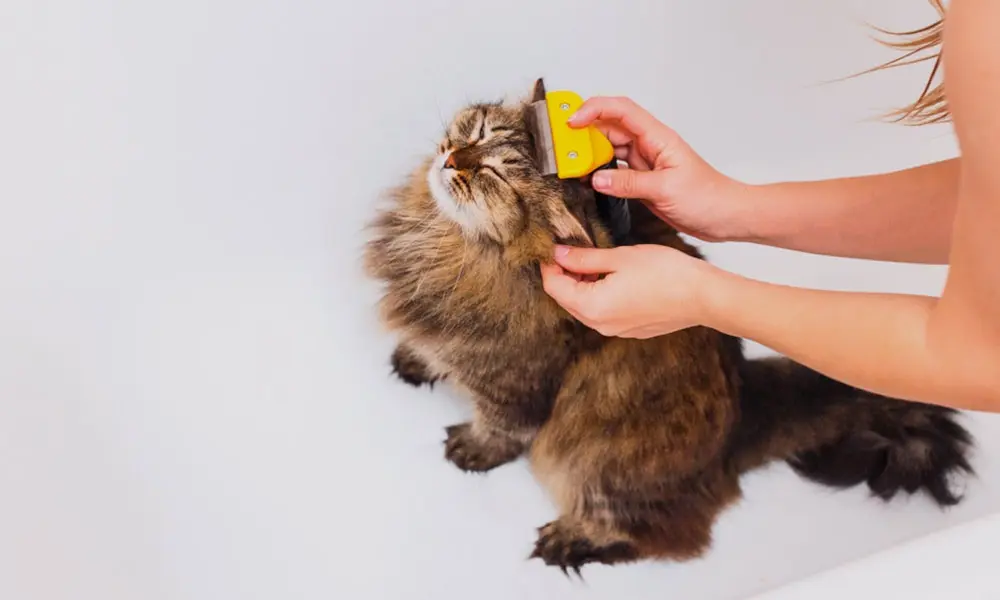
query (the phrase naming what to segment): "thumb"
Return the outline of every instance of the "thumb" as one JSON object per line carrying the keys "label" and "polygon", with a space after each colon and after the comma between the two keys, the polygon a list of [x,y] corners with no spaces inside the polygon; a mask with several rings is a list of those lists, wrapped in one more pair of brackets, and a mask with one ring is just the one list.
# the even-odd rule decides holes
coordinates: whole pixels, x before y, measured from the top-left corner
{"label": "thumb", "polygon": [[619,170],[600,170],[592,176],[592,185],[597,191],[621,198],[628,198],[652,200],[658,199],[663,193],[662,173],[655,171],[643,171],[632,169],[623,169]]}
{"label": "thumb", "polygon": [[581,282],[569,275],[557,264],[551,264],[541,263],[540,268],[543,281],[543,290],[568,312],[580,320],[579,308],[591,288],[591,284]]}
{"label": "thumb", "polygon": [[560,266],[569,271],[578,274],[604,274],[614,272],[618,268],[620,248],[585,248],[562,246],[558,246],[554,254],[555,260]]}

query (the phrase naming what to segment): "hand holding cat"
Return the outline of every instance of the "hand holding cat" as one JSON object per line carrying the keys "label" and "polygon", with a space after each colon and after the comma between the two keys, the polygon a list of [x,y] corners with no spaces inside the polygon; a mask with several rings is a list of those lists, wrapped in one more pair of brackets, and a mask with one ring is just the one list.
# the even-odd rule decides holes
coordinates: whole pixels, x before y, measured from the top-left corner
{"label": "hand holding cat", "polygon": [[[587,326],[607,336],[638,338],[650,338],[700,324],[702,320],[701,312],[705,306],[705,290],[716,268],[667,246],[640,245],[605,249],[558,247],[555,254],[556,264],[542,264],[544,290],[570,313]],[[567,273],[607,276],[595,282],[581,281]]]}
{"label": "hand holding cat", "polygon": [[595,97],[586,101],[568,122],[573,127],[595,126],[607,136],[614,146],[617,158],[628,163],[628,169],[598,171],[593,175],[592,184],[597,190],[614,196],[641,200],[656,214],[680,231],[706,241],[718,241],[741,238],[748,227],[744,197],[747,186],[720,173],[697,154],[678,134],[628,98]]}
{"label": "hand holding cat", "polygon": [[[716,268],[669,247],[645,245],[610,249],[558,248],[554,265],[541,266],[545,291],[584,324],[607,336],[645,338],[663,335],[701,323],[699,312],[705,305],[705,285]],[[723,240],[740,228],[734,217],[739,211],[741,184],[722,175],[693,151],[678,135],[628,98],[595,98],[586,101],[569,122],[576,128],[593,124],[606,135],[615,147],[616,157],[629,163],[629,169],[598,171],[591,180],[595,189],[618,197],[639,199],[657,215],[679,230],[705,240]],[[595,283],[571,275],[607,275]]]}

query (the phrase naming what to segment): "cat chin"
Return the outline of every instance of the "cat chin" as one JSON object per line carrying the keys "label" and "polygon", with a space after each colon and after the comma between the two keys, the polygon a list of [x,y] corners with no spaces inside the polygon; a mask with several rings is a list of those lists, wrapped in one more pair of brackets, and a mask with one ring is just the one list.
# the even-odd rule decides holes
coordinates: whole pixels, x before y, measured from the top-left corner
{"label": "cat chin", "polygon": [[447,218],[459,225],[463,232],[470,234],[477,234],[484,233],[484,225],[486,216],[480,206],[469,203],[459,204],[452,195],[445,181],[448,176],[442,169],[446,155],[436,157],[427,172],[427,181],[432,197],[441,213]]}

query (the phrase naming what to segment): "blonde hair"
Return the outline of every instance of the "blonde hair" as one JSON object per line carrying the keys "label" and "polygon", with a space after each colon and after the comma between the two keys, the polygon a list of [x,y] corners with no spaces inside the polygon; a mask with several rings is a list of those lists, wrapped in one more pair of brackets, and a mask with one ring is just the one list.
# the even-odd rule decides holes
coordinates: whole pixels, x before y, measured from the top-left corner
{"label": "blonde hair", "polygon": [[878,40],[881,44],[903,52],[902,56],[863,72],[865,73],[930,61],[934,61],[931,72],[919,97],[908,105],[892,111],[887,116],[896,122],[911,125],[923,125],[950,120],[950,113],[945,95],[943,84],[934,84],[941,67],[941,47],[944,27],[945,11],[943,0],[928,0],[938,13],[938,19],[929,25],[913,31],[895,32],[875,27],[875,29],[890,38]]}

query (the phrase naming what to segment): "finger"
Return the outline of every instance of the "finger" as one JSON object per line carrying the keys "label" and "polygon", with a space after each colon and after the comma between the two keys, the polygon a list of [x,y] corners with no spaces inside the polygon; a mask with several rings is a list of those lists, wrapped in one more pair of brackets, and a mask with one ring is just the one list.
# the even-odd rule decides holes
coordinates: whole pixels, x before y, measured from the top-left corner
{"label": "finger", "polygon": [[615,337],[641,339],[647,339],[655,337],[663,334],[653,330],[646,326],[628,329],[617,333]]}
{"label": "finger", "polygon": [[619,138],[628,137],[635,139],[653,134],[674,135],[674,131],[628,97],[594,97],[585,101],[569,120],[569,124],[575,128],[589,125],[597,121],[606,134]]}
{"label": "finger", "polygon": [[543,263],[540,265],[544,291],[549,295],[559,304],[576,318],[581,319],[579,311],[580,300],[589,284],[580,282],[569,274],[559,265]]}
{"label": "finger", "polygon": [[[586,100],[568,122],[573,127],[580,127],[599,122],[605,133],[618,139],[630,136],[636,140],[640,150],[650,162],[654,162],[669,149],[680,142],[680,138],[675,132],[629,98],[617,97],[597,97]],[[613,124],[618,130],[613,129]]]}
{"label": "finger", "polygon": [[630,168],[636,168],[642,170],[650,170],[649,161],[638,151],[637,144],[637,139],[632,134],[616,123],[597,121],[592,124],[606,136],[614,148],[616,157],[629,163]]}
{"label": "finger", "polygon": [[605,170],[595,173],[592,179],[592,185],[596,191],[621,198],[656,200],[663,196],[661,173],[654,171],[644,171],[632,169],[623,169],[621,170]]}
{"label": "finger", "polygon": [[556,262],[564,269],[571,272],[581,274],[607,274],[617,270],[620,256],[620,249],[596,248],[582,248],[561,246],[556,250],[555,257]]}
{"label": "finger", "polygon": [[544,290],[565,310],[578,321],[587,327],[596,331],[601,328],[601,324],[589,317],[584,313],[592,313],[595,298],[593,294],[598,284],[581,283],[568,274],[557,264],[543,264],[541,266]]}
{"label": "finger", "polygon": [[631,145],[638,137],[614,121],[595,121],[591,124],[607,138],[614,147]]}
{"label": "finger", "polygon": [[640,168],[644,170],[648,170],[648,162],[637,149],[637,141],[633,136],[617,125],[600,122],[595,124],[595,127],[603,133],[604,133],[614,148],[615,154],[617,158],[628,161],[632,168]]}
{"label": "finger", "polygon": [[649,167],[644,158],[630,146],[622,146],[615,149],[615,157],[626,164],[618,163],[618,168],[623,169],[636,169],[640,171],[648,171]]}
{"label": "finger", "polygon": [[649,164],[633,145],[631,145],[625,149],[625,156],[621,157],[627,164],[629,168],[644,171],[652,170]]}

